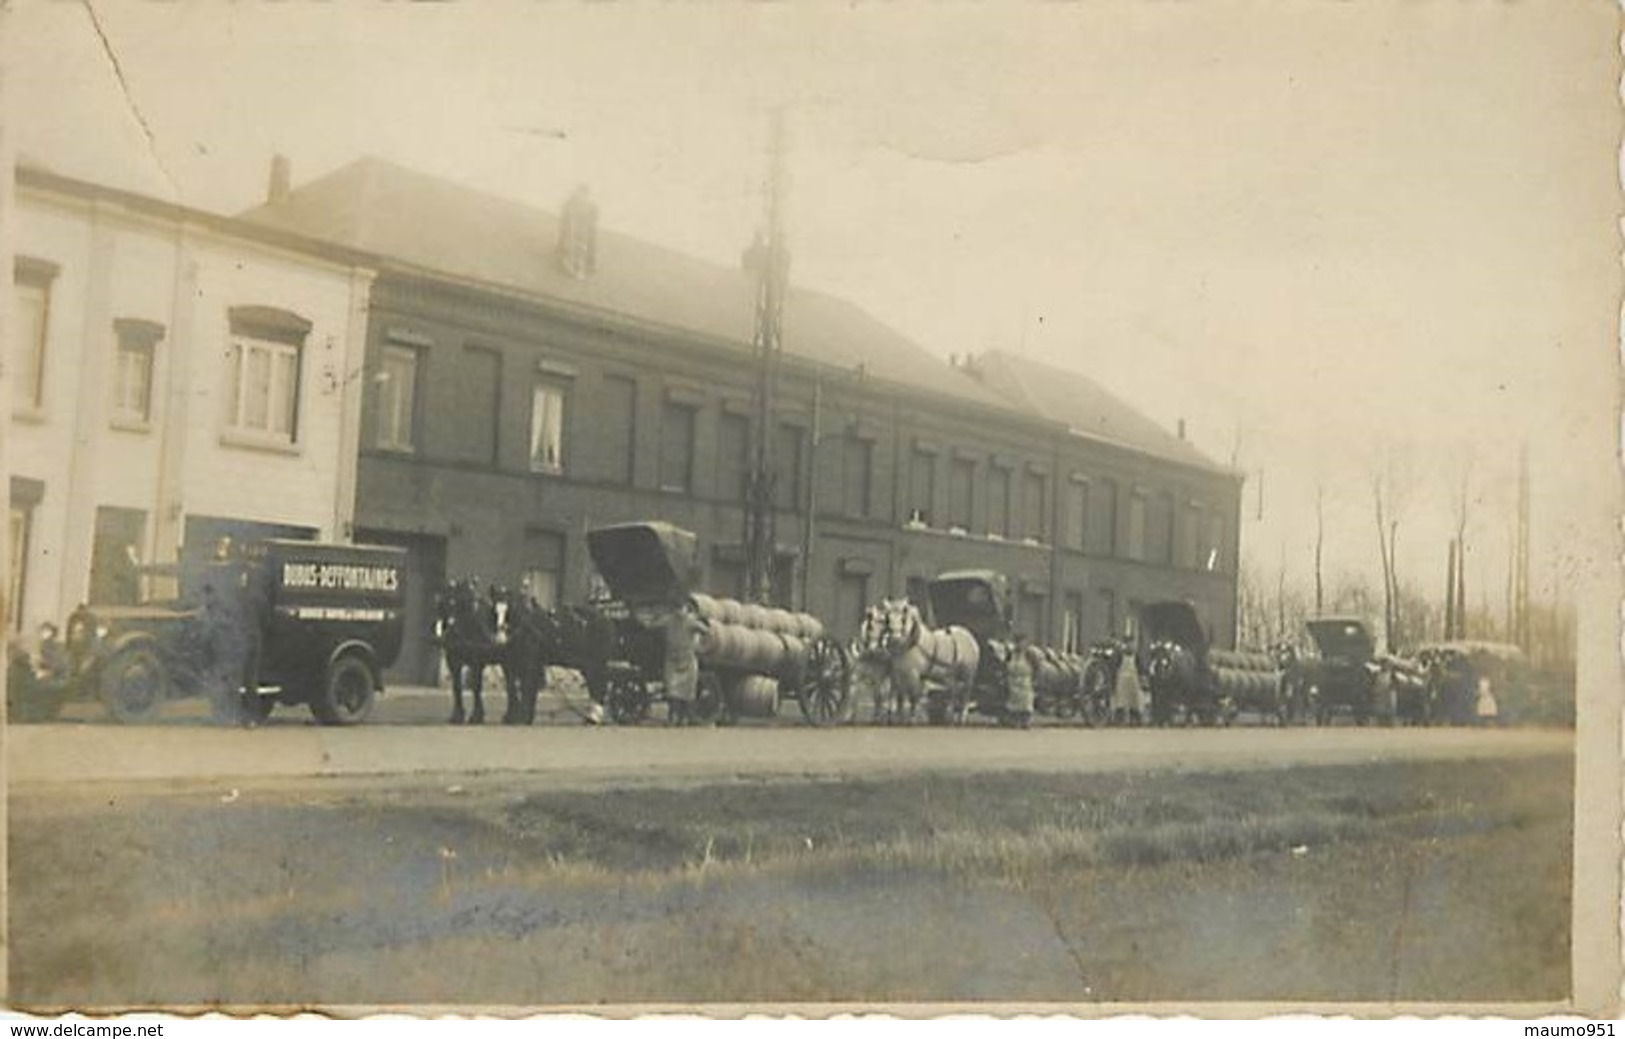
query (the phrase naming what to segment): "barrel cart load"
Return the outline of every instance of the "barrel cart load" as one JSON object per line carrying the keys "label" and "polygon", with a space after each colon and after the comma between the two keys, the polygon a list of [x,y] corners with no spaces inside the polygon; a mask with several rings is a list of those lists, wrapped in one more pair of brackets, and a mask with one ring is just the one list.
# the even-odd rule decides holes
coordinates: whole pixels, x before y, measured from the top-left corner
{"label": "barrel cart load", "polygon": [[1184,601],[1159,601],[1140,606],[1136,627],[1136,653],[1150,697],[1152,721],[1162,725],[1178,721],[1228,724],[1245,710],[1284,724],[1289,708],[1279,658],[1267,652],[1213,649],[1192,604]]}
{"label": "barrel cart load", "polygon": [[733,717],[773,717],[783,699],[794,699],[808,723],[825,726],[845,720],[850,712],[850,661],[843,646],[829,635],[821,621],[808,614],[694,592],[698,540],[693,533],[666,523],[651,521],[601,527],[588,531],[588,552],[622,613],[619,659],[612,662],[604,694],[611,716],[622,722],[642,719],[653,702],[661,699],[665,653],[663,620],[673,610],[690,609],[700,622],[697,652],[700,667],[698,703],[702,715],[719,712]]}

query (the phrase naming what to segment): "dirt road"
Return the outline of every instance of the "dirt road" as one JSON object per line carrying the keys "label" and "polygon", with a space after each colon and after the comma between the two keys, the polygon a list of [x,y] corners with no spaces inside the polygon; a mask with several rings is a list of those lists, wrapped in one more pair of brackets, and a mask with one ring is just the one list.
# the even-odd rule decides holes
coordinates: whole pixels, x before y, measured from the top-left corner
{"label": "dirt road", "polygon": [[1087,729],[1055,725],[1020,733],[980,725],[963,729],[846,727],[829,729],[748,723],[729,728],[670,730],[657,725],[623,728],[564,724],[516,730],[498,725],[456,728],[438,724],[367,725],[343,730],[291,723],[245,730],[197,724],[174,723],[132,727],[94,724],[11,726],[5,732],[9,780],[13,789],[93,782],[283,779],[530,772],[568,781],[863,775],[926,771],[1114,772],[1124,770],[1204,770],[1395,761],[1505,759],[1572,752],[1572,732],[1517,730],[1241,727],[1224,730]]}

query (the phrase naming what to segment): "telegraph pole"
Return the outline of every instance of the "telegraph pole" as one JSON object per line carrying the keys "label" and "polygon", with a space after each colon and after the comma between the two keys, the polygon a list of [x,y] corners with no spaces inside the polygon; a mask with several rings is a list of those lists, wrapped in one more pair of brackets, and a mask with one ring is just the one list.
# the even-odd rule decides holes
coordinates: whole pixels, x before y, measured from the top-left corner
{"label": "telegraph pole", "polygon": [[775,442],[779,369],[781,365],[783,310],[787,289],[789,257],[785,247],[783,229],[784,161],[784,111],[776,108],[772,114],[766,224],[748,253],[748,264],[758,275],[753,346],[755,366],[754,409],[755,424],[747,486],[744,538],[747,598],[758,603],[771,602],[776,559],[775,494],[777,480]]}

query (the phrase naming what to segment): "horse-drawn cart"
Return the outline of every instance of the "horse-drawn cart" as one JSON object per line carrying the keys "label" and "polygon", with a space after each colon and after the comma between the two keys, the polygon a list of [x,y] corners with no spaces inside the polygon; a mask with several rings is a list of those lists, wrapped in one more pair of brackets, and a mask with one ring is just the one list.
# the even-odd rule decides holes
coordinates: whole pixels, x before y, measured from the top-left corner
{"label": "horse-drawn cart", "polygon": [[1244,710],[1285,724],[1290,707],[1279,661],[1272,654],[1212,648],[1192,604],[1181,601],[1161,601],[1140,606],[1136,628],[1137,656],[1142,663],[1154,724],[1168,724],[1178,720],[1229,724]]}
{"label": "horse-drawn cart", "polygon": [[691,614],[697,635],[698,689],[692,709],[698,718],[772,717],[783,699],[795,699],[808,723],[827,726],[846,719],[850,711],[850,660],[840,643],[828,635],[822,623],[811,615],[694,592],[698,540],[693,533],[663,522],[640,522],[601,527],[587,532],[590,557],[614,598],[618,619],[617,651],[604,680],[605,707],[616,721],[631,722],[644,718],[655,701],[665,698],[664,684],[673,614]]}

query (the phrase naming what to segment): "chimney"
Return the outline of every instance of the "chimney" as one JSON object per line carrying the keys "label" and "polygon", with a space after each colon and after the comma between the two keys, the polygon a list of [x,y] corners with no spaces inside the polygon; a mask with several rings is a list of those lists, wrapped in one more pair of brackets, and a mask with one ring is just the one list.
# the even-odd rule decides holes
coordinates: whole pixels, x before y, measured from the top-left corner
{"label": "chimney", "polygon": [[268,186],[266,198],[267,203],[274,204],[283,201],[291,190],[291,161],[283,154],[274,154],[271,160]]}
{"label": "chimney", "polygon": [[598,211],[586,185],[581,185],[576,188],[564,205],[560,218],[557,260],[566,274],[577,279],[588,277],[596,268],[596,224]]}

